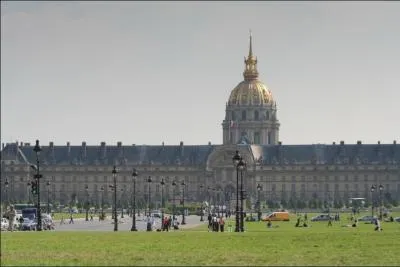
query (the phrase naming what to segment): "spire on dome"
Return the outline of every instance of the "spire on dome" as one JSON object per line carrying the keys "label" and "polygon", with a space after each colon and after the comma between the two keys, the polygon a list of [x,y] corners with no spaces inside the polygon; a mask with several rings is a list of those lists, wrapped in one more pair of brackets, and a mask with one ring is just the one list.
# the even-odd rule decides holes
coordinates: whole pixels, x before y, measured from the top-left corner
{"label": "spire on dome", "polygon": [[247,59],[245,57],[245,70],[243,74],[245,80],[254,80],[258,78],[257,63],[257,58],[253,56],[252,45],[252,36],[251,31],[250,29],[249,36],[249,53]]}

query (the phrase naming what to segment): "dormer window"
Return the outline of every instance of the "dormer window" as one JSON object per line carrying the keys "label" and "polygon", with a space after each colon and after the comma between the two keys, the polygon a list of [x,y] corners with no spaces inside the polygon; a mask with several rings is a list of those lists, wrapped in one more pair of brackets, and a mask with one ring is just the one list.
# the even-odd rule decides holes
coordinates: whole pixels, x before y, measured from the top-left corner
{"label": "dormer window", "polygon": [[246,120],[246,112],[244,109],[242,112],[242,120]]}
{"label": "dormer window", "polygon": [[265,115],[266,120],[269,120],[269,111],[267,111],[266,110]]}
{"label": "dormer window", "polygon": [[257,120],[255,121],[259,120],[259,112],[256,110],[254,113],[254,120]]}

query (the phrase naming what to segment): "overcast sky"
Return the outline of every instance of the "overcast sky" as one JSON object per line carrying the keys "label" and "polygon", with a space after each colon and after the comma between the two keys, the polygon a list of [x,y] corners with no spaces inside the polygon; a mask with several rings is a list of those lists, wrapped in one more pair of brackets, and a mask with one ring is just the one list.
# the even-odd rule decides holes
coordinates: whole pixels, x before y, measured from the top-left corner
{"label": "overcast sky", "polygon": [[270,89],[277,102],[281,141],[285,144],[307,144],[340,142],[355,143],[358,139],[365,143],[391,143],[400,138],[400,2],[177,2],[9,2],[1,1],[1,142],[23,141],[33,143],[38,138],[44,146],[52,141],[57,145],[65,145],[68,140],[73,145],[80,145],[83,140],[89,145],[98,145],[102,141],[115,145],[119,140],[125,145],[138,144],[159,145],[164,141],[166,145],[193,144],[222,144],[222,122],[225,112],[225,105],[233,88],[243,80],[244,57],[248,52],[248,37],[250,27],[253,34],[253,51],[258,58],[260,78]]}

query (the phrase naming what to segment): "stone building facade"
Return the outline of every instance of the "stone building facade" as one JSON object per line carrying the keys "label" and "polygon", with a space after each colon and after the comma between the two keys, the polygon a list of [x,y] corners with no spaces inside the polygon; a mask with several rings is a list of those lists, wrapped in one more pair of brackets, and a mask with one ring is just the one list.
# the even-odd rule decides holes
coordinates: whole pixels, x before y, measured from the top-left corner
{"label": "stone building facade", "polygon": [[[304,201],[316,199],[330,203],[340,200],[346,202],[351,197],[363,197],[370,201],[378,198],[370,192],[371,185],[383,185],[384,198],[400,200],[400,148],[394,140],[392,144],[362,144],[361,140],[353,144],[340,143],[307,145],[284,145],[279,140],[279,122],[277,118],[277,106],[269,89],[258,79],[257,60],[252,51],[252,40],[250,36],[249,55],[245,60],[244,80],[233,89],[226,105],[226,113],[222,123],[223,145],[212,144],[189,146],[182,142],[178,145],[123,145],[120,141],[115,145],[108,145],[104,142],[97,146],[88,146],[85,141],[80,145],[56,145],[52,142],[42,148],[40,159],[41,171],[43,175],[41,186],[44,202],[48,191],[51,200],[66,204],[72,201],[85,201],[87,185],[90,202],[99,204],[102,197],[105,203],[111,204],[111,192],[109,186],[112,180],[111,172],[114,164],[118,166],[119,173],[117,177],[119,199],[128,203],[132,194],[132,169],[137,168],[139,175],[137,179],[137,196],[139,203],[144,203],[147,198],[149,184],[146,178],[151,177],[151,200],[156,204],[161,202],[161,178],[165,181],[164,194],[166,201],[179,203],[182,196],[182,186],[180,182],[185,181],[185,200],[196,202],[207,200],[217,204],[226,204],[235,198],[236,178],[237,173],[231,160],[237,149],[246,161],[247,167],[243,177],[247,198],[254,203],[257,196],[257,185],[261,184],[260,198],[262,202],[283,203],[295,198]],[[36,158],[31,144],[17,142],[3,145],[1,153],[1,178],[2,200],[8,199],[15,202],[23,202],[32,197],[27,182],[34,176],[29,164],[35,164]],[[171,185],[173,181],[177,182],[176,186]],[[51,186],[45,186],[48,180]],[[5,188],[5,180],[9,184]]]}

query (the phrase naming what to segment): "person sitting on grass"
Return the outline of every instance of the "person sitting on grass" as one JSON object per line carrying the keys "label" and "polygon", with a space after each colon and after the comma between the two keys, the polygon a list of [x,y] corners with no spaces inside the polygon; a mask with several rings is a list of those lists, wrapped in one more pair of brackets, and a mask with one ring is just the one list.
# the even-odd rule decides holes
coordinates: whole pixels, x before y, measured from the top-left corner
{"label": "person sitting on grass", "polygon": [[272,224],[270,220],[268,220],[267,224],[267,228],[271,228],[272,226]]}

